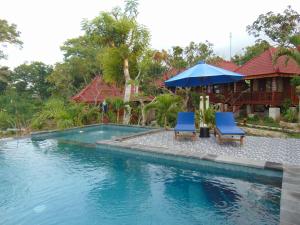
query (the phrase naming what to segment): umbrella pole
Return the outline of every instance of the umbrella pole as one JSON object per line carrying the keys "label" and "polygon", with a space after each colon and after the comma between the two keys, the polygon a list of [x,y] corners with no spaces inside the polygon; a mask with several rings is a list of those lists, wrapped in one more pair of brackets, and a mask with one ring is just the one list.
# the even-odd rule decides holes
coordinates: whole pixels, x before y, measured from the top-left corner
{"label": "umbrella pole", "polygon": [[[205,95],[203,86],[201,87],[202,97],[202,110],[201,107],[201,94],[200,97],[199,108],[199,112],[202,113],[202,121],[204,127],[206,121],[205,120],[205,115],[204,117],[205,109],[206,104],[205,103],[206,97]],[[201,117],[200,115],[199,127],[201,127]]]}
{"label": "umbrella pole", "polygon": [[205,118],[206,104],[206,95],[204,89],[204,87],[202,87],[203,95],[203,126],[205,126],[206,122]]}

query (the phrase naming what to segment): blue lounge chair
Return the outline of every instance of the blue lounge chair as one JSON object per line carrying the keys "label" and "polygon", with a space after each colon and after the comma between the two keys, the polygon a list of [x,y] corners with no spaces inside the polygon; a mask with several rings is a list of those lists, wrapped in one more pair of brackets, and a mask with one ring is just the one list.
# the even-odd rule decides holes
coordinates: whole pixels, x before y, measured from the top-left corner
{"label": "blue lounge chair", "polygon": [[[243,139],[245,135],[245,132],[240,128],[236,125],[233,114],[232,112],[216,112],[215,117],[216,126],[215,128],[215,132],[214,132],[218,142],[221,143],[224,141],[240,141],[241,146],[243,143]],[[239,136],[239,139],[234,137]]]}
{"label": "blue lounge chair", "polygon": [[195,116],[194,112],[179,112],[177,118],[177,124],[174,130],[175,132],[175,139],[177,139],[181,131],[182,132],[188,132],[188,133],[192,132],[192,139],[195,140],[196,138],[195,118]]}

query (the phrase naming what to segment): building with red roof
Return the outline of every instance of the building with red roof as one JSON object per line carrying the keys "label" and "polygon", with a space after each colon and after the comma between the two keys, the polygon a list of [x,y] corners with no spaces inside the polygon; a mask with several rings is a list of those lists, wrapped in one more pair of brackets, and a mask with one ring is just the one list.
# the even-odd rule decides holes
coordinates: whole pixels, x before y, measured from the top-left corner
{"label": "building with red roof", "polygon": [[[286,56],[283,56],[278,59],[276,63],[273,62],[273,58],[276,48],[270,48],[258,56],[250,60],[242,66],[236,68],[234,71],[241,74],[245,75],[244,81],[233,84],[235,88],[231,88],[231,92],[227,91],[223,91],[224,99],[231,99],[226,102],[222,102],[237,109],[244,107],[246,107],[248,113],[252,113],[256,111],[262,111],[262,109],[270,109],[275,110],[277,115],[280,112],[279,107],[281,107],[286,99],[290,99],[295,106],[298,102],[298,98],[295,94],[295,88],[290,83],[291,76],[300,75],[300,68],[295,61],[291,59],[287,61]],[[210,96],[213,101],[219,101],[214,96]],[[279,117],[277,116],[270,115],[274,118]]]}
{"label": "building with red roof", "polygon": [[219,60],[221,61],[216,62],[214,65],[221,68],[231,71],[233,71],[233,72],[239,68],[240,67],[233,62],[224,60]]}
{"label": "building with red roof", "polygon": [[[124,92],[121,88],[114,86],[116,85],[111,85],[105,82],[104,81],[101,76],[96,76],[91,82],[90,84],[89,84],[77,94],[71,98],[73,101],[92,104],[98,104],[109,98],[122,98],[122,100],[124,96]],[[136,92],[135,88],[132,84],[132,88],[131,91],[132,97]]]}

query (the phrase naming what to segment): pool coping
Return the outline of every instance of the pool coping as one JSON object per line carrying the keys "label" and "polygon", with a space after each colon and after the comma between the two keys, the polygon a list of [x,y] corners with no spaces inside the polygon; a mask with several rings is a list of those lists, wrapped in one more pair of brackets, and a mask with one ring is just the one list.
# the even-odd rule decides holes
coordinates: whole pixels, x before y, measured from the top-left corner
{"label": "pool coping", "polygon": [[[281,192],[280,207],[280,225],[295,225],[300,224],[300,166],[291,165],[282,163],[278,163],[267,161],[256,160],[239,158],[235,158],[231,156],[223,156],[212,154],[203,153],[197,156],[190,152],[179,151],[175,152],[167,148],[154,146],[150,146],[138,144],[127,143],[122,142],[128,139],[133,138],[144,135],[145,134],[136,134],[125,137],[117,138],[113,140],[109,140],[97,141],[95,145],[103,145],[115,147],[120,147],[132,150],[158,154],[169,156],[181,157],[189,159],[202,160],[206,160],[215,162],[256,168],[274,170],[283,172]],[[161,129],[155,132],[159,132],[163,130]]]}
{"label": "pool coping", "polygon": [[59,129],[47,130],[31,132],[29,136],[35,136],[45,134],[55,133],[60,132],[70,131],[82,128],[94,127],[95,126],[107,125],[118,126],[127,127],[144,128],[156,130],[156,129],[160,129],[162,128],[148,126],[144,126],[127,124],[107,123],[94,123],[96,124],[92,124],[79,126],[63,129]]}

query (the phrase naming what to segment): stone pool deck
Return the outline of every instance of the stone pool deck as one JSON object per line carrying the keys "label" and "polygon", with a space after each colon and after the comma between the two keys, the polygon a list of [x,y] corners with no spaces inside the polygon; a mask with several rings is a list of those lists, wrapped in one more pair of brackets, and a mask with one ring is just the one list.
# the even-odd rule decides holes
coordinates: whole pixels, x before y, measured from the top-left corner
{"label": "stone pool deck", "polygon": [[242,146],[238,143],[230,143],[218,144],[214,136],[207,138],[197,138],[196,142],[189,139],[174,140],[174,131],[163,131],[136,137],[134,138],[124,139],[123,142],[135,145],[139,145],[163,148],[169,149],[175,152],[184,152],[195,155],[208,154],[220,156],[227,156],[239,159],[243,159],[261,161],[266,161],[300,166],[300,139],[288,139],[264,137],[246,136],[244,145]]}
{"label": "stone pool deck", "polygon": [[112,140],[102,141],[96,143],[106,145],[123,147],[140,151],[157,153],[161,154],[185,157],[189,158],[207,160],[224,163],[254,167],[265,169],[283,170],[282,191],[281,196],[280,225],[300,225],[300,139],[288,139],[263,137],[247,136],[244,145],[240,147],[239,143],[230,143],[218,144],[214,137],[199,139],[193,141],[185,139],[175,140],[173,131],[164,131],[160,130],[146,134],[129,136]]}

